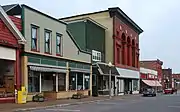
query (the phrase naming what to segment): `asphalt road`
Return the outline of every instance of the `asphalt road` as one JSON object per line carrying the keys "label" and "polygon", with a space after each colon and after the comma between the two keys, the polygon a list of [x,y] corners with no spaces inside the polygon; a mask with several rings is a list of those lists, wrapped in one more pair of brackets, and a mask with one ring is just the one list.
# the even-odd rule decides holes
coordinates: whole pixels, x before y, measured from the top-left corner
{"label": "asphalt road", "polygon": [[128,98],[122,99],[111,100],[100,102],[99,102],[88,104],[75,105],[63,107],[47,108],[49,109],[35,110],[30,112],[180,112],[180,92],[179,94],[169,95],[159,95],[156,97],[140,97],[140,96]]}

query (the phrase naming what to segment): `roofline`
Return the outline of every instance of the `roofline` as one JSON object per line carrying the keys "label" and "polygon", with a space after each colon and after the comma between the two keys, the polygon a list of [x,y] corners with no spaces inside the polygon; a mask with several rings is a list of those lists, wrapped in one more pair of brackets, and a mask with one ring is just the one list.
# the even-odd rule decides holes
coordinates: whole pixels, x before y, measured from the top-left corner
{"label": "roofline", "polygon": [[24,4],[23,4],[20,6],[27,8],[40,14],[52,19],[63,24],[67,25],[68,24],[64,22],[60,20],[59,20],[54,17],[48,15],[33,8]]}
{"label": "roofline", "polygon": [[89,20],[90,21],[96,25],[106,30],[107,28],[108,30],[108,28],[97,22],[89,17],[85,17],[85,18],[76,19],[72,20],[68,20],[66,21],[65,19],[65,22],[69,23],[73,23],[78,22]]}
{"label": "roofline", "polygon": [[124,18],[134,27],[138,30],[139,34],[143,32],[143,31],[132,19],[128,16],[118,7],[113,7],[115,8],[108,8],[110,13],[112,11],[118,12],[123,18]]}
{"label": "roofline", "polygon": [[16,26],[8,16],[1,6],[0,7],[0,16],[3,18],[1,18],[4,23],[5,25],[6,23],[6,25],[11,32],[17,39],[19,44],[25,44],[26,42],[26,40],[19,30]]}
{"label": "roofline", "polygon": [[80,14],[72,16],[67,17],[59,18],[59,20],[67,19],[76,17],[89,15],[94,14],[105,12],[108,12],[108,10],[104,10],[102,11],[90,12],[91,13]]}

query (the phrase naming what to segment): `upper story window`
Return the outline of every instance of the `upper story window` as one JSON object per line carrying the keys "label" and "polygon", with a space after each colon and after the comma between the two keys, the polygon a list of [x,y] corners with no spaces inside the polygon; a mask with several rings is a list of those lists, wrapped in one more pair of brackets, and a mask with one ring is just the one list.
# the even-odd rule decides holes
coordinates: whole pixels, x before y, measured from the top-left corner
{"label": "upper story window", "polygon": [[52,53],[50,52],[51,50],[51,31],[45,30],[45,53]]}
{"label": "upper story window", "polygon": [[56,54],[58,55],[62,55],[62,35],[57,33],[56,36]]}
{"label": "upper story window", "polygon": [[92,60],[95,61],[101,61],[101,52],[100,52],[93,50],[92,51]]}
{"label": "upper story window", "polygon": [[38,31],[39,28],[33,25],[31,27],[31,50],[36,51],[38,51],[38,37],[39,39],[38,35],[39,31],[38,33],[39,29]]}

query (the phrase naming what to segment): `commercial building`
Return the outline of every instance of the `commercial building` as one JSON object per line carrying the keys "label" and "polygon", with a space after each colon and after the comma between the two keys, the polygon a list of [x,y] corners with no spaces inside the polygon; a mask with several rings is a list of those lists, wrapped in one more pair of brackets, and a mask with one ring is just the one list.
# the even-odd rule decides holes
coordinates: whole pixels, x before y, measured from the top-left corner
{"label": "commercial building", "polygon": [[[139,89],[139,81],[140,77],[139,70],[139,36],[143,31],[140,27],[123,12],[120,8],[116,7],[114,8],[110,8],[106,10],[102,11],[84,14],[72,16],[70,17],[61,18],[60,20],[67,21],[67,22],[76,20],[80,20],[84,18],[89,18],[95,21],[108,29],[105,30],[105,64],[102,66],[107,66],[110,61],[113,65],[115,65],[117,72],[113,72],[114,77],[111,86],[112,84],[112,91],[114,91],[114,94],[118,95],[121,94],[138,93]],[[107,73],[108,76],[111,73]],[[103,84],[106,85],[108,84]]]}

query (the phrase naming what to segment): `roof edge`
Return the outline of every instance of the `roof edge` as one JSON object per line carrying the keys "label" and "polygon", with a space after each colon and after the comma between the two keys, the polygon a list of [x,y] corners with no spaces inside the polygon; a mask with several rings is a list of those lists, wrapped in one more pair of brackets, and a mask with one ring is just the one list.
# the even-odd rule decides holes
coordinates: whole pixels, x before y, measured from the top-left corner
{"label": "roof edge", "polygon": [[137,29],[140,35],[143,31],[144,32],[132,19],[128,16],[118,7],[113,7],[115,8],[108,8],[109,12],[117,12],[127,20],[132,26],[136,28],[136,31]]}
{"label": "roof edge", "polygon": [[42,12],[38,10],[24,4],[23,4],[20,6],[27,8],[40,14],[52,19],[63,24],[67,25],[68,24],[56,18]]}

